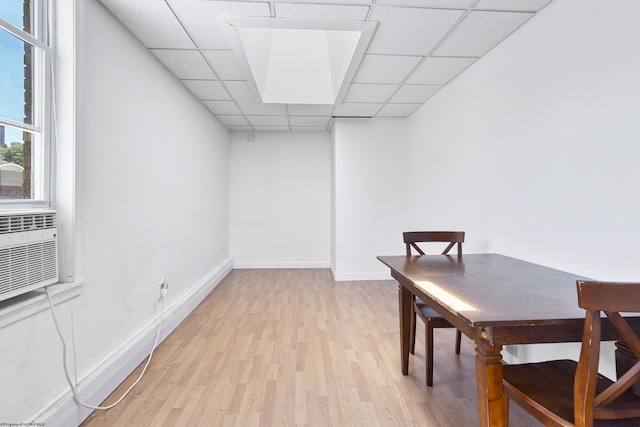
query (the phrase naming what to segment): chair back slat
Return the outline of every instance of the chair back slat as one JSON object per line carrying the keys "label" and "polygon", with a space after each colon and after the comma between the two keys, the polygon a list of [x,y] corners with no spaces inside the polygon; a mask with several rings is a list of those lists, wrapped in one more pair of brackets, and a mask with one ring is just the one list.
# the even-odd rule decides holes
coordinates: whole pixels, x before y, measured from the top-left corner
{"label": "chair back slat", "polygon": [[411,247],[412,247],[421,255],[425,255],[424,251],[414,242],[411,242],[410,245],[407,245],[407,254],[408,256],[411,255]]}
{"label": "chair back slat", "polygon": [[624,283],[608,282],[578,281],[578,303],[580,307],[589,310],[595,310],[617,312],[640,312],[640,283]]}
{"label": "chair back slat", "polygon": [[637,359],[640,359],[640,338],[636,335],[627,322],[618,312],[605,311],[605,313],[610,320],[614,325],[630,349],[634,354]]}
{"label": "chair back slat", "polygon": [[445,249],[442,253],[444,255],[448,254],[448,252],[459,242],[451,242]]}
{"label": "chair back slat", "polygon": [[603,407],[611,403],[635,383],[640,377],[640,362],[638,362],[613,384],[595,397],[594,402],[594,407]]}
{"label": "chair back slat", "polygon": [[[640,362],[638,362],[622,376],[612,385],[595,397],[594,402],[594,407],[604,407],[612,402],[634,384],[640,377]],[[640,341],[628,324],[620,314],[616,312],[604,311],[609,319],[614,325],[627,345],[636,355],[640,359]]]}
{"label": "chair back slat", "polygon": [[457,252],[458,256],[462,256],[462,243],[464,242],[465,232],[455,231],[416,231],[412,232],[404,232],[403,235],[404,242],[406,246],[406,255],[410,257],[412,247],[419,255],[425,255],[425,252],[416,244],[419,243],[437,242],[450,243],[441,254],[446,255],[452,248],[457,245]]}

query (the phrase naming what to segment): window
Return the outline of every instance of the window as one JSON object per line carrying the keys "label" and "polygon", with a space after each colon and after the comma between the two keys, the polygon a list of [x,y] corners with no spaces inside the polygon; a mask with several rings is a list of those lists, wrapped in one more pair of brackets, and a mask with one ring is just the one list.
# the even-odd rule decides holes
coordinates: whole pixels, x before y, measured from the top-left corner
{"label": "window", "polygon": [[50,207],[51,187],[51,99],[51,56],[49,38],[48,0],[1,0],[0,5],[0,210],[34,207]]}

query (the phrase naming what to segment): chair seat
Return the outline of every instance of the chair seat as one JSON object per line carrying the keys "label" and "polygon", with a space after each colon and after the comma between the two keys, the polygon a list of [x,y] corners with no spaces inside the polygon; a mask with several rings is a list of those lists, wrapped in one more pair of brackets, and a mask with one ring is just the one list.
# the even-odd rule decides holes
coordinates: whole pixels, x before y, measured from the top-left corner
{"label": "chair seat", "polygon": [[[543,412],[549,411],[567,420],[574,421],[574,377],[577,366],[577,362],[570,360],[556,360],[547,362],[512,365],[503,366],[504,387],[510,398],[520,404],[525,400],[528,405],[520,405],[526,408],[530,405]],[[628,390],[607,408],[638,408],[640,404],[640,398],[630,391]],[[594,420],[594,426],[640,426],[640,418],[619,420]],[[597,393],[601,392],[614,382],[599,374],[597,380]]]}
{"label": "chair seat", "polygon": [[453,326],[446,320],[435,310],[418,297],[415,297],[415,305],[418,314],[419,314],[423,321],[427,322],[428,321],[433,323],[433,328],[449,328]]}

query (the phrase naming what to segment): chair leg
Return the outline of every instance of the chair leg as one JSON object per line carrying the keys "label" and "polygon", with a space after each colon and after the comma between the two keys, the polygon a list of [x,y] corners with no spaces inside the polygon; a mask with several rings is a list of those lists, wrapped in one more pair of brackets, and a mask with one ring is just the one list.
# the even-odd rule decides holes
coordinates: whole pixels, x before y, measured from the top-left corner
{"label": "chair leg", "polygon": [[412,298],[414,302],[412,302],[411,309],[412,310],[410,322],[410,333],[409,352],[410,354],[414,354],[415,350],[416,328],[416,321],[415,300],[415,296],[412,297]]}
{"label": "chair leg", "polygon": [[460,354],[461,342],[461,331],[456,329],[456,337],[455,352],[456,354]]}
{"label": "chair leg", "polygon": [[431,322],[425,322],[425,350],[426,372],[426,380],[427,386],[432,387],[433,385],[433,328]]}

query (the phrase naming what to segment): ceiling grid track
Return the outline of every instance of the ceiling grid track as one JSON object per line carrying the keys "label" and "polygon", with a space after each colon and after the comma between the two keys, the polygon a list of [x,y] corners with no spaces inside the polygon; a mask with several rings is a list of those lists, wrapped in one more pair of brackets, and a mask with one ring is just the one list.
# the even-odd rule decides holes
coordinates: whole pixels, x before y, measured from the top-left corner
{"label": "ceiling grid track", "polygon": [[[407,117],[484,55],[512,35],[554,0],[381,0],[309,0],[305,1],[201,0],[136,0],[98,0],[107,8],[226,126],[233,131],[287,130],[330,131],[337,117]],[[221,16],[262,18],[277,21],[375,22],[377,26],[351,81],[344,83],[337,101],[332,104],[264,103],[252,87],[253,75],[248,76],[237,59],[240,53],[229,41],[230,28],[222,21]]]}

